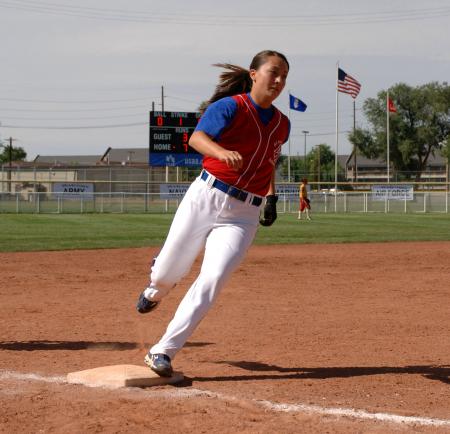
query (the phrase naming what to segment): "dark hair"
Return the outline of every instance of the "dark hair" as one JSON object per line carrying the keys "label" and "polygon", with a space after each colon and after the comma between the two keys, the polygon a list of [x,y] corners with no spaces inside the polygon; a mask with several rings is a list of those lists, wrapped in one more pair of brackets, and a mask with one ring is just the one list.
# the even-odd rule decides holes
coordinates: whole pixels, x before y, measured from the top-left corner
{"label": "dark hair", "polygon": [[289,70],[289,63],[286,57],[282,54],[276,51],[270,50],[264,50],[255,55],[248,70],[239,66],[227,63],[220,63],[212,65],[226,69],[219,75],[219,82],[215,89],[215,92],[207,102],[201,106],[202,113],[208,106],[208,105],[222,98],[242,93],[250,92],[252,85],[252,81],[249,74],[251,69],[258,70],[265,62],[266,64],[268,58],[273,56],[278,57],[285,61]]}

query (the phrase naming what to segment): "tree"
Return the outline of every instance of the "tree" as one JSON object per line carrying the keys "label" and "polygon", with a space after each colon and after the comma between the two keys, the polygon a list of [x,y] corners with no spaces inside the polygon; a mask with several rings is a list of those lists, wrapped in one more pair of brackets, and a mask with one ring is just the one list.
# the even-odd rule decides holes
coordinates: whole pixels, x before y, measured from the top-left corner
{"label": "tree", "polygon": [[[290,160],[291,178],[294,182],[300,182],[301,178],[306,177],[310,177],[309,181],[317,181],[319,170],[320,174],[321,180],[328,181],[334,179],[334,174],[335,154],[327,144],[319,144],[310,151],[306,156],[307,170],[308,173],[305,173],[305,166],[302,157],[291,156]],[[284,155],[279,158],[279,170],[282,176],[287,178],[288,170],[288,157]],[[320,169],[319,166],[319,160],[320,162]]]}
{"label": "tree", "polygon": [[[447,171],[446,177],[447,175],[447,181],[450,174],[450,137],[448,137],[442,149],[442,154],[447,161],[446,169]],[[447,190],[448,188],[450,186],[447,186]]]}
{"label": "tree", "polygon": [[[3,147],[3,151],[0,154],[0,164],[3,163],[7,163],[11,160],[12,161],[23,161],[25,160],[27,155],[25,150],[21,147],[16,147],[12,146],[11,152],[10,154],[10,145],[6,143],[8,142],[3,142],[0,146]],[[11,153],[11,158],[10,159],[10,155]]]}
{"label": "tree", "polygon": [[319,173],[320,175],[320,180],[324,182],[327,181],[334,180],[335,154],[327,144],[319,144],[312,149],[307,155],[307,164],[309,175],[309,181],[319,182]]}
{"label": "tree", "polygon": [[450,136],[449,136],[446,141],[442,148],[442,155],[446,158],[448,163],[450,164]]}
{"label": "tree", "polygon": [[[302,160],[304,160],[300,157],[290,156],[290,169],[291,181],[297,182],[300,180],[302,169],[304,168]],[[282,176],[287,179],[289,170],[288,169],[288,157],[284,155],[280,155],[277,165],[279,171]]]}
{"label": "tree", "polygon": [[[446,145],[450,132],[450,86],[445,82],[441,84],[433,82],[417,87],[413,87],[400,83],[390,88],[389,95],[397,109],[397,114],[390,114],[390,153],[389,158],[393,166],[394,170],[410,172],[415,176],[416,181],[420,180],[421,173],[425,170],[429,156],[443,150]],[[349,139],[363,155],[369,158],[381,158],[387,161],[386,108],[386,91],[380,91],[376,98],[368,98],[363,105],[363,110],[370,126],[369,130],[358,128],[349,135]]]}

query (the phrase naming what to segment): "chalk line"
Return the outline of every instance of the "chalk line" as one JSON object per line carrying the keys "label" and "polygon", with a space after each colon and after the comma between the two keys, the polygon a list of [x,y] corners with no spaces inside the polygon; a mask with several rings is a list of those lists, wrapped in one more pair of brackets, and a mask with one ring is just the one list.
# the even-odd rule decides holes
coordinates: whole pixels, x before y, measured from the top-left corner
{"label": "chalk line", "polygon": [[[342,408],[324,407],[316,405],[279,403],[273,402],[268,400],[248,399],[244,399],[207,390],[190,388],[163,390],[154,390],[134,388],[115,388],[118,390],[130,392],[134,395],[143,396],[147,398],[155,398],[182,399],[196,397],[203,397],[238,403],[243,402],[249,403],[274,412],[284,412],[309,414],[323,416],[345,417],[353,419],[377,421],[381,422],[405,425],[414,425],[444,427],[450,426],[450,419],[442,419],[426,417],[412,416],[404,416],[381,412],[373,413],[365,410],[348,408]],[[67,383],[65,376],[45,376],[32,373],[23,373],[12,371],[0,371],[0,380],[33,381],[62,384]],[[108,389],[112,389],[107,387],[102,386],[99,388]]]}

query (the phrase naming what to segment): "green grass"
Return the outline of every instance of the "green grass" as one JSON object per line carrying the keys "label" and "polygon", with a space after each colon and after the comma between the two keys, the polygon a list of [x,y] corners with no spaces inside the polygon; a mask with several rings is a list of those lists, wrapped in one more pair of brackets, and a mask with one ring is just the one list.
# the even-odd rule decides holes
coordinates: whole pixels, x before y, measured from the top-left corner
{"label": "green grass", "polygon": [[358,214],[328,214],[315,214],[312,221],[297,221],[294,215],[282,215],[279,222],[270,228],[260,228],[256,241],[260,244],[324,243],[378,242],[407,241],[425,241],[450,240],[450,215],[440,214],[386,214],[382,213]]}
{"label": "green grass", "polygon": [[[107,214],[59,215],[1,214],[0,219],[0,251],[25,251],[108,248],[157,246],[163,243],[174,215],[168,214]],[[312,221],[298,221],[295,214],[281,214],[273,227],[260,227],[255,242],[257,244],[331,243],[450,240],[450,215],[439,214],[335,214],[315,214]]]}
{"label": "green grass", "polygon": [[131,247],[158,245],[164,241],[173,215],[156,214],[97,214],[37,215],[23,214],[15,215],[5,214],[0,216],[0,251],[25,251],[48,250],[85,249]]}

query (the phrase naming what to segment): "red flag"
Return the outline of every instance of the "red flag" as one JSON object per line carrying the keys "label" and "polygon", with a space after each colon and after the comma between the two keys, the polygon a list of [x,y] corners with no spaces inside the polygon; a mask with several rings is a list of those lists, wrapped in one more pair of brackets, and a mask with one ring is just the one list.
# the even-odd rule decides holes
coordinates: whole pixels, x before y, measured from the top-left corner
{"label": "red flag", "polygon": [[388,98],[388,108],[389,112],[394,113],[398,112],[397,111],[397,110],[392,100],[390,99],[392,98]]}

